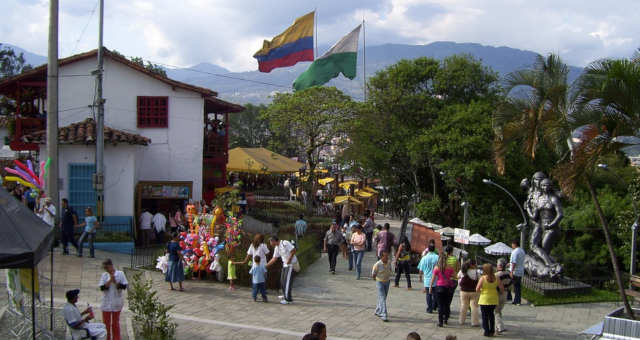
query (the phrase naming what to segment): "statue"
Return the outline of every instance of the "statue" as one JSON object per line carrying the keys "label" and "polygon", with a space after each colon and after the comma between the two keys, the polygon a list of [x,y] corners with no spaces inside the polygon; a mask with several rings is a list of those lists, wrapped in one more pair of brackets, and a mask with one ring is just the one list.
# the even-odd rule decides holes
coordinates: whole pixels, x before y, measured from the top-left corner
{"label": "statue", "polygon": [[563,217],[563,213],[559,195],[552,187],[552,182],[543,172],[536,172],[532,178],[531,185],[532,186],[528,187],[528,180],[523,180],[521,185],[528,188],[528,196],[524,206],[532,226],[529,242],[530,252],[525,259],[525,269],[531,276],[542,278],[557,278],[563,271],[562,265],[552,258],[550,254],[553,247],[560,235],[559,224]]}

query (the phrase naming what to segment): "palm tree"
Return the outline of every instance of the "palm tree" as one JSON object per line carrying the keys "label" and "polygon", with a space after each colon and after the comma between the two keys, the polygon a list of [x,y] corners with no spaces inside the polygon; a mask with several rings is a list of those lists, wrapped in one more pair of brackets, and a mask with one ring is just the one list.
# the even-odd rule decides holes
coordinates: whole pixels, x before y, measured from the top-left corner
{"label": "palm tree", "polygon": [[552,173],[565,193],[570,195],[578,184],[583,183],[588,188],[602,227],[620,295],[623,300],[625,311],[630,318],[635,318],[625,293],[620,270],[611,239],[608,222],[603,213],[591,180],[594,169],[600,158],[606,154],[618,151],[622,141],[638,139],[628,137],[633,136],[637,137],[640,125],[640,100],[637,96],[640,92],[640,58],[630,59],[605,59],[594,62],[587,67],[578,84],[579,95],[576,102],[577,109],[568,117],[570,126],[582,129],[581,134],[570,139],[572,157],[569,161],[559,164]]}
{"label": "palm tree", "polygon": [[513,143],[520,143],[526,156],[533,160],[536,156],[536,152],[541,141],[545,142],[559,155],[565,154],[567,147],[564,139],[568,133],[566,121],[569,109],[568,105],[573,102],[570,97],[570,87],[567,81],[569,69],[557,55],[551,54],[546,57],[538,55],[532,69],[521,70],[510,73],[505,80],[505,91],[508,97],[498,108],[493,117],[493,123],[496,137],[494,143],[497,169],[499,173],[504,174],[505,168],[505,155],[509,145]]}

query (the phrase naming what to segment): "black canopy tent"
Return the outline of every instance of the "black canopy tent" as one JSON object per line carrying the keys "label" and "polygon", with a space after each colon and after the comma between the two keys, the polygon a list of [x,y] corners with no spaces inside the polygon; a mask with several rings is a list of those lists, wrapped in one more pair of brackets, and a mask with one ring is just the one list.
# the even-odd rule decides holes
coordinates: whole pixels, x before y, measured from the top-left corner
{"label": "black canopy tent", "polygon": [[[4,188],[0,188],[0,269],[31,268],[32,286],[32,329],[33,339],[36,339],[35,310],[35,267],[47,254],[51,249],[54,238],[54,229],[33,213],[30,209],[10,195]],[[53,287],[53,263],[51,269],[51,287]],[[51,300],[51,308],[53,308],[53,294]]]}

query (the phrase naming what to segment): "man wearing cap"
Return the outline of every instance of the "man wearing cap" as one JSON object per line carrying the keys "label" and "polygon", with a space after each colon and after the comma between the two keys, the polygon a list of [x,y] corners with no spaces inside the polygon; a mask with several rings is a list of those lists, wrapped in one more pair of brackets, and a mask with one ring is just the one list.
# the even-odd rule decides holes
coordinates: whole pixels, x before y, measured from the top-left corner
{"label": "man wearing cap", "polygon": [[324,240],[324,251],[328,253],[329,264],[331,273],[335,275],[335,270],[337,258],[338,253],[341,247],[343,248],[343,255],[346,259],[346,247],[344,247],[345,243],[346,243],[342,232],[338,230],[338,226],[335,220],[325,235]]}
{"label": "man wearing cap", "polygon": [[[88,308],[81,313],[75,304],[78,302],[79,289],[75,289],[66,292],[67,303],[64,306],[63,312],[65,320],[69,327],[75,330],[80,329],[85,329],[91,338],[96,340],[100,339],[102,340],[106,338],[107,334],[106,328],[103,323],[93,323],[89,322],[93,317],[91,308]],[[84,318],[83,315],[87,315]]]}

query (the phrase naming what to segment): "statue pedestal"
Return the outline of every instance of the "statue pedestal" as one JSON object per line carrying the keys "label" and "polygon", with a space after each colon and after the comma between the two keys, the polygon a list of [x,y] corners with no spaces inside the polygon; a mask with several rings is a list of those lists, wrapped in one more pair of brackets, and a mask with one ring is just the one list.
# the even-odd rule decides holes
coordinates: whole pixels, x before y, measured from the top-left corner
{"label": "statue pedestal", "polygon": [[534,278],[530,276],[525,276],[523,279],[523,285],[527,288],[532,290],[544,296],[560,296],[573,295],[588,294],[592,287],[586,283],[565,276],[553,279],[546,279]]}

